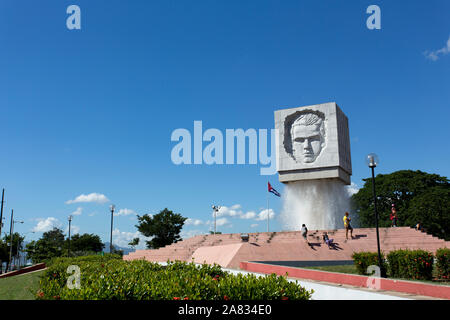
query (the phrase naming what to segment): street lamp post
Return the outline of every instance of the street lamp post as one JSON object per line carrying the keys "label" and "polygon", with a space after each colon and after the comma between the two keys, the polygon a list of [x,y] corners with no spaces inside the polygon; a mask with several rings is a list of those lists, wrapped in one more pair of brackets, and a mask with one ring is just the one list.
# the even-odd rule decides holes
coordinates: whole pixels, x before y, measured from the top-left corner
{"label": "street lamp post", "polygon": [[379,222],[378,224],[379,219],[377,209],[376,193],[375,184],[375,179],[374,170],[378,163],[379,163],[379,159],[377,155],[373,153],[369,153],[371,154],[367,155],[366,160],[367,165],[371,168],[372,178],[372,188],[373,194],[374,208],[376,224],[377,249],[378,253],[378,262],[380,270],[381,276],[381,277],[385,277],[385,271],[382,262],[380,246],[379,231]]}
{"label": "street lamp post", "polygon": [[[21,269],[20,268],[20,258],[19,245],[19,241],[16,248],[15,263],[16,266],[17,264],[17,270]],[[20,238],[19,239],[20,241]]]}
{"label": "street lamp post", "polygon": [[220,207],[221,206],[217,206],[213,205],[212,208],[214,212],[214,234],[216,234],[216,220],[217,212],[219,211]]}
{"label": "street lamp post", "polygon": [[[12,268],[12,256],[13,240],[14,224],[17,223],[24,223],[23,221],[13,220],[13,210],[12,208],[11,214],[10,231],[10,246],[9,263],[9,267],[8,269],[11,270]],[[9,270],[5,270],[7,271]]]}
{"label": "street lamp post", "polygon": [[115,208],[115,206],[113,203],[110,207],[111,215],[111,225],[110,242],[110,253],[112,253],[112,247],[113,249],[112,241],[113,225],[113,216]]}
{"label": "street lamp post", "polygon": [[68,256],[70,257],[71,244],[70,240],[71,242],[71,227],[72,215],[69,215],[68,220],[69,224],[68,235]]}
{"label": "street lamp post", "polygon": [[4,195],[5,189],[2,190],[2,195],[0,214],[0,235],[1,237],[1,232],[3,225],[3,211],[4,199]]}
{"label": "street lamp post", "polygon": [[11,263],[12,263],[11,259],[12,255],[12,241],[13,223],[13,208],[11,211],[10,232],[10,250],[9,261],[8,268],[6,270],[7,273],[10,268],[11,268]]}

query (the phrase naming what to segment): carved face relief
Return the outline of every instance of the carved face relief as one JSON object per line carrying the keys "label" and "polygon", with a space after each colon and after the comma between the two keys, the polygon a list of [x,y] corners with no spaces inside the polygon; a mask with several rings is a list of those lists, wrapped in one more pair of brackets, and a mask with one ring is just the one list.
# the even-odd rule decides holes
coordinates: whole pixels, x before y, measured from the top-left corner
{"label": "carved face relief", "polygon": [[311,125],[307,126],[303,125],[298,125],[292,128],[292,137],[293,155],[297,162],[310,163],[315,161],[317,157],[320,153],[322,148],[322,139],[319,126],[315,125]]}
{"label": "carved face relief", "polygon": [[289,131],[290,135],[290,152],[288,152],[297,163],[313,163],[320,154],[325,144],[325,140],[324,119],[323,114],[316,112],[303,112],[291,118]]}

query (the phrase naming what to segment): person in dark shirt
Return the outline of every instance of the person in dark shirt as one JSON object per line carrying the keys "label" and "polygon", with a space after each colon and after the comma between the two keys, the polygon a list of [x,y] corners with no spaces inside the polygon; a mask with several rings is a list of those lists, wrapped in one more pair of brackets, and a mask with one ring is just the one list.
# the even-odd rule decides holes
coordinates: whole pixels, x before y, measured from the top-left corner
{"label": "person in dark shirt", "polygon": [[301,232],[302,236],[309,246],[309,243],[307,239],[307,236],[308,230],[305,224],[302,224]]}
{"label": "person in dark shirt", "polygon": [[397,227],[397,213],[396,209],[394,205],[392,205],[390,217],[391,222],[392,220],[392,225],[390,226],[394,227]]}
{"label": "person in dark shirt", "polygon": [[323,237],[322,237],[324,242],[324,244],[325,242],[330,250],[333,245],[333,239],[329,239],[327,232],[323,232]]}

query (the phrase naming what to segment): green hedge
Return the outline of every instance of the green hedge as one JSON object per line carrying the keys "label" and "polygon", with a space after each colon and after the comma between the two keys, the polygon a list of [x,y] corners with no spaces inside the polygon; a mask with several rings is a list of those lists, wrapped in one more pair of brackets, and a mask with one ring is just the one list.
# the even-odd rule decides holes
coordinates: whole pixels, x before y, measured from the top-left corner
{"label": "green hedge", "polygon": [[404,264],[399,261],[404,257],[404,253],[403,255],[404,250],[394,250],[396,251],[391,251],[387,256],[388,263],[387,267],[388,275],[391,277],[395,277],[400,278],[400,274],[402,273],[401,269],[401,265],[403,265]]}
{"label": "green hedge", "polygon": [[[434,257],[432,253],[422,250],[396,250],[390,252],[386,257],[386,261],[382,255],[383,264],[388,276],[394,278],[398,278],[418,280],[432,280],[433,276],[433,263]],[[352,257],[359,274],[364,275],[368,275],[366,271],[370,265],[378,265],[378,257],[377,253],[369,252],[356,252]],[[447,255],[442,254],[441,270],[448,275],[448,260],[450,256],[447,251]]]}
{"label": "green hedge", "polygon": [[437,250],[436,255],[436,260],[437,278],[440,279],[449,281],[450,279],[450,249],[448,248],[442,248]]}
{"label": "green hedge", "polygon": [[120,255],[107,253],[103,255],[88,255],[73,257],[58,257],[50,259],[46,264],[47,267],[60,264],[63,265],[75,265],[79,263],[86,262],[101,262],[103,263],[110,260],[122,260],[122,257]]}
{"label": "green hedge", "polygon": [[[273,274],[262,278],[251,274],[244,275],[240,274],[236,275],[225,272],[217,265],[197,265],[193,263],[179,262],[169,262],[166,266],[141,260],[127,261],[110,258],[99,257],[86,259],[64,259],[53,263],[45,272],[40,283],[40,289],[37,295],[37,299],[90,300],[109,300],[113,299],[126,300],[225,300],[269,300],[273,299],[290,300],[306,300],[311,298],[312,292],[304,289],[296,282],[290,282],[283,277]],[[67,278],[71,275],[66,273],[67,267],[74,264],[79,265],[81,272],[81,289],[69,289],[67,285]]]}
{"label": "green hedge", "polygon": [[[379,266],[378,255],[377,253],[369,252],[355,252],[352,256],[355,266],[359,275],[368,275],[367,270],[369,266],[374,265]],[[381,254],[382,264],[382,268],[386,269],[385,259],[383,254]]]}
{"label": "green hedge", "polygon": [[432,253],[422,250],[396,250],[391,252],[387,255],[389,276],[395,278],[401,278],[419,280],[432,280],[433,268],[433,263],[434,257]]}

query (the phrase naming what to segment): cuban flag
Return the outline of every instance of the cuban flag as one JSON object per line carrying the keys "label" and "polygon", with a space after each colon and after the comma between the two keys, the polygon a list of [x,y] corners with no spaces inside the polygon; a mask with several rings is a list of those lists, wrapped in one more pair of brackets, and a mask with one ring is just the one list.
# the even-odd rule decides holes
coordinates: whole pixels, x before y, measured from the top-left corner
{"label": "cuban flag", "polygon": [[274,194],[279,197],[281,196],[279,192],[274,189],[270,184],[270,182],[268,182],[268,192],[270,192]]}

